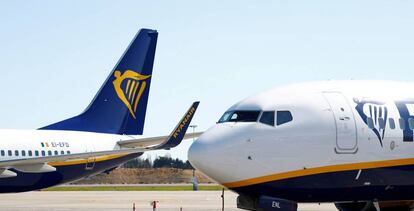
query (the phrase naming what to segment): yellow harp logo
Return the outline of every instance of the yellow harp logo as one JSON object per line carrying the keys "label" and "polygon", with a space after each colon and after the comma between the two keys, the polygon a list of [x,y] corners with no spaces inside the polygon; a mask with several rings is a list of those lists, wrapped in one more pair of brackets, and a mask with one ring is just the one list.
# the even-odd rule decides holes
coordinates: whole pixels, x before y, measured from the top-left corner
{"label": "yellow harp logo", "polygon": [[[145,89],[147,83],[148,82],[144,81],[152,76],[150,75],[145,76],[131,70],[126,70],[122,75],[120,71],[116,70],[114,73],[115,80],[113,82],[114,87],[118,97],[125,105],[129,110],[134,119],[136,119],[135,113],[140,99]],[[124,81],[127,83],[123,86]]]}

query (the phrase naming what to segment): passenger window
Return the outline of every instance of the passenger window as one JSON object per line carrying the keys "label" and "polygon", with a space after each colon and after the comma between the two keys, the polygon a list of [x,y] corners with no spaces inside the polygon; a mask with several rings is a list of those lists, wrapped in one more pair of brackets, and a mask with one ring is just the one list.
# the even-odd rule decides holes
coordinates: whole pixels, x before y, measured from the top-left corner
{"label": "passenger window", "polygon": [[39,155],[39,151],[37,150],[35,150],[35,156],[38,157]]}
{"label": "passenger window", "polygon": [[372,118],[368,117],[367,120],[367,124],[370,129],[373,129],[374,127],[374,123]]}
{"label": "passenger window", "polygon": [[406,128],[404,119],[401,118],[399,119],[400,129],[405,130],[405,128]]}
{"label": "passenger window", "polygon": [[15,150],[15,156],[19,156],[19,151],[17,150]]}
{"label": "passenger window", "polygon": [[277,111],[277,125],[281,125],[291,121],[293,120],[293,118],[290,111]]}
{"label": "passenger window", "polygon": [[5,151],[3,150],[0,151],[1,152],[1,156],[5,156]]}
{"label": "passenger window", "polygon": [[50,149],[48,152],[48,156],[52,156],[52,151]]}
{"label": "passenger window", "polygon": [[393,118],[389,118],[389,125],[390,129],[395,129],[395,122]]}
{"label": "passenger window", "polygon": [[64,151],[62,149],[61,154],[62,155],[64,155]]}
{"label": "passenger window", "polygon": [[24,150],[22,150],[21,153],[22,156],[26,156],[26,151]]}
{"label": "passenger window", "polygon": [[385,122],[384,118],[378,118],[379,124],[380,129],[384,129],[385,127]]}
{"label": "passenger window", "polygon": [[33,155],[31,150],[28,151],[28,156],[32,156]]}
{"label": "passenger window", "polygon": [[71,154],[71,152],[69,151],[67,151],[67,154]]}
{"label": "passenger window", "polygon": [[56,149],[54,152],[54,155],[58,155],[58,151]]}
{"label": "passenger window", "polygon": [[272,126],[274,126],[275,120],[275,112],[273,111],[264,111],[261,116],[259,121],[262,123]]}
{"label": "passenger window", "polygon": [[12,156],[12,150],[8,150],[8,156]]}
{"label": "passenger window", "polygon": [[414,130],[414,119],[412,118],[410,118],[408,119],[409,127],[411,130]]}
{"label": "passenger window", "polygon": [[42,156],[46,156],[46,154],[44,150],[41,151]]}

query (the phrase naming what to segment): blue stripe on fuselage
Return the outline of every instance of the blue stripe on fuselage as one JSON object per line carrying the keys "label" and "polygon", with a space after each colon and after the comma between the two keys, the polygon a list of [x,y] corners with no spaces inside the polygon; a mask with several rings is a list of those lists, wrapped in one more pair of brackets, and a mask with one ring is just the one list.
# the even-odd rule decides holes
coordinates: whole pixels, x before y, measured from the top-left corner
{"label": "blue stripe on fuselage", "polygon": [[356,178],[359,170],[355,170],[318,174],[267,182],[242,187],[232,188],[231,189],[241,194],[256,196],[263,195],[286,199],[298,202],[327,202],[377,200],[381,201],[396,200],[412,200],[414,197],[414,165],[408,165],[402,166],[379,168],[362,170],[362,171],[357,181]]}
{"label": "blue stripe on fuselage", "polygon": [[118,166],[123,163],[127,162],[127,161],[140,156],[143,153],[135,153],[113,159],[104,161],[96,162],[93,169],[89,170],[86,170],[86,164],[80,164],[60,166],[56,167],[57,171],[53,172],[43,173],[25,173],[10,169],[18,174],[16,177],[6,178],[0,178],[0,193],[5,193],[22,192],[36,190],[45,188],[81,179],[82,178],[99,173],[104,171]]}

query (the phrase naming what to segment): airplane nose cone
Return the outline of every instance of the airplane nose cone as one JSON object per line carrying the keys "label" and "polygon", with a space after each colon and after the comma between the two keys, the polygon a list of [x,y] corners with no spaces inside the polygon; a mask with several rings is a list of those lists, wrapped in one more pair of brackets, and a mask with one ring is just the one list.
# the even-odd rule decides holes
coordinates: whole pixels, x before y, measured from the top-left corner
{"label": "airplane nose cone", "polygon": [[202,171],[204,170],[201,170],[206,168],[202,166],[205,166],[206,162],[208,162],[208,157],[210,156],[211,152],[209,152],[208,148],[209,148],[208,144],[204,143],[207,142],[201,138],[199,138],[191,145],[188,151],[188,159],[192,166]]}
{"label": "airplane nose cone", "polygon": [[234,174],[237,169],[238,164],[233,162],[235,160],[230,158],[233,157],[231,150],[229,152],[229,139],[231,139],[228,134],[229,129],[221,126],[216,126],[202,134],[190,147],[188,153],[188,159],[193,166],[194,167],[212,179],[220,183],[222,183],[232,179]]}

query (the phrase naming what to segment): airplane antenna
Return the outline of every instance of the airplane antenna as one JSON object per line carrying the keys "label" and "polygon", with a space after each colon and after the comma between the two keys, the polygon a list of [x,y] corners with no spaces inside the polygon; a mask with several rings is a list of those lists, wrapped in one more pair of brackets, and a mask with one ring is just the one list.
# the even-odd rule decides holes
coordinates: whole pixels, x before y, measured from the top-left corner
{"label": "airplane antenna", "polygon": [[[188,126],[191,127],[193,131],[194,134],[195,132],[195,128],[199,126],[197,125],[192,125]],[[194,136],[193,141],[195,141],[195,137]]]}

